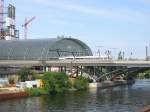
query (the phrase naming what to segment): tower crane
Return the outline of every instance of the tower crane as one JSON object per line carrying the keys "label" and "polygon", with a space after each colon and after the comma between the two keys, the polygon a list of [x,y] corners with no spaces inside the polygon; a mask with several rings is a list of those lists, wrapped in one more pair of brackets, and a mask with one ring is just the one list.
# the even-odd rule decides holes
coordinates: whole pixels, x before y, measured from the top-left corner
{"label": "tower crane", "polygon": [[36,17],[35,16],[33,17],[32,18],[28,20],[29,19],[25,18],[25,21],[23,25],[21,26],[24,27],[24,39],[27,39],[27,30],[28,26]]}

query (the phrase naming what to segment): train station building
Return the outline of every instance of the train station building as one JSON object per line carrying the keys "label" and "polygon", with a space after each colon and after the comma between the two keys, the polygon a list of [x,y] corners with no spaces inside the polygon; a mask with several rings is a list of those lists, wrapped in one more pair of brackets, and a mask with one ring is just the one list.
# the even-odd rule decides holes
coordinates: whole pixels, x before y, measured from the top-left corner
{"label": "train station building", "polygon": [[[0,40],[0,60],[55,60],[60,58],[61,57],[65,57],[70,56],[74,57],[79,56],[92,56],[92,51],[91,51],[90,47],[83,42],[77,39],[71,38],[51,38],[49,39],[37,39],[19,40]],[[0,77],[8,77],[8,75],[17,73],[18,69],[21,69],[17,66],[1,66],[0,69]],[[45,68],[47,72],[57,68],[55,67],[44,68],[40,66],[36,66],[38,67],[33,67],[35,70],[40,71],[42,72]]]}

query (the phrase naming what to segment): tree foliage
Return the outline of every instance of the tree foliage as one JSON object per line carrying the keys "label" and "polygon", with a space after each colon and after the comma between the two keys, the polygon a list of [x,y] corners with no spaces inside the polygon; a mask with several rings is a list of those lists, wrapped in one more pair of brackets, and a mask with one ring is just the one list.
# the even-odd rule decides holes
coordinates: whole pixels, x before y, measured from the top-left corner
{"label": "tree foliage", "polygon": [[48,94],[46,90],[42,88],[26,88],[25,90],[29,95],[30,96],[37,96],[44,95]]}
{"label": "tree foliage", "polygon": [[18,75],[19,75],[21,81],[23,82],[29,80],[35,80],[36,76],[36,73],[33,71],[29,69],[31,68],[24,67],[22,68],[18,71]]}
{"label": "tree foliage", "polygon": [[12,77],[11,77],[7,80],[9,80],[9,84],[15,84],[15,79]]}
{"label": "tree foliage", "polygon": [[46,72],[43,77],[45,88],[49,93],[61,93],[68,89],[70,84],[69,83],[68,77],[65,73],[59,72]]}
{"label": "tree foliage", "polygon": [[80,76],[76,78],[74,84],[74,88],[76,88],[78,90],[83,90],[88,88],[88,79],[87,79],[84,77]]}
{"label": "tree foliage", "polygon": [[143,72],[138,74],[138,78],[143,79],[145,78],[148,79],[150,78],[150,70],[147,70]]}

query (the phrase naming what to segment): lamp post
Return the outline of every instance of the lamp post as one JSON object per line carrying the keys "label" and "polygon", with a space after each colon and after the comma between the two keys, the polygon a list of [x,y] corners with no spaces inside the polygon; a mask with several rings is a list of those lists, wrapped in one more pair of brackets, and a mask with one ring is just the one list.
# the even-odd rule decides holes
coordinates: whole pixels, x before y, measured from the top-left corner
{"label": "lamp post", "polygon": [[131,51],[129,59],[131,60],[132,58],[133,53]]}
{"label": "lamp post", "polygon": [[116,54],[116,50],[119,48],[109,48],[113,50],[111,56],[112,54],[112,59],[114,57],[115,60]]}
{"label": "lamp post", "polygon": [[148,60],[148,46],[146,46],[146,60]]}
{"label": "lamp post", "polygon": [[111,56],[111,51],[110,50],[106,50],[105,52],[105,56],[106,55],[109,60]]}
{"label": "lamp post", "polygon": [[100,58],[101,56],[101,52],[100,48],[105,47],[103,46],[95,46],[98,47],[97,53]]}

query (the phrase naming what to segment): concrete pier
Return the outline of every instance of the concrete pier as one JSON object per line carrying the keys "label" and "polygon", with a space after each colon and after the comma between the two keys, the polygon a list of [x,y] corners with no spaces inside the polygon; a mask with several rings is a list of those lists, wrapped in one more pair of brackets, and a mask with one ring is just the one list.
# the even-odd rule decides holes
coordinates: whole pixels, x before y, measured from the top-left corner
{"label": "concrete pier", "polygon": [[119,80],[117,81],[106,81],[99,83],[98,82],[94,83],[89,83],[89,88],[103,88],[116,86],[123,85],[125,85],[133,83],[133,81]]}

